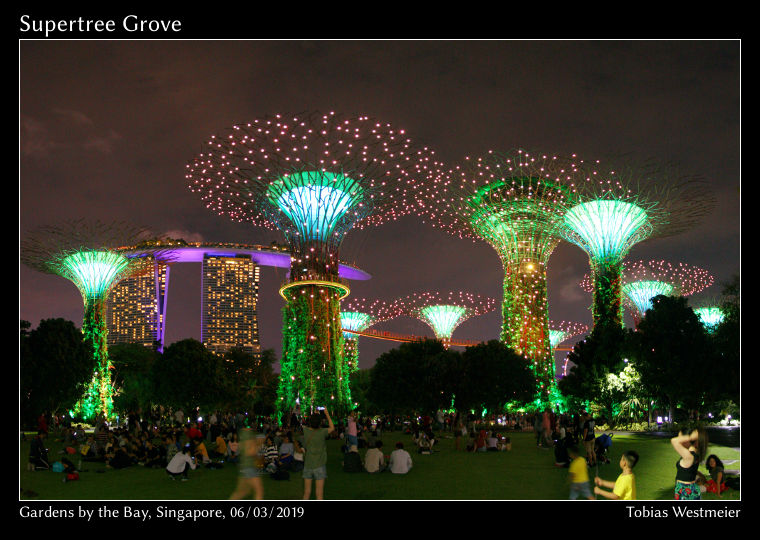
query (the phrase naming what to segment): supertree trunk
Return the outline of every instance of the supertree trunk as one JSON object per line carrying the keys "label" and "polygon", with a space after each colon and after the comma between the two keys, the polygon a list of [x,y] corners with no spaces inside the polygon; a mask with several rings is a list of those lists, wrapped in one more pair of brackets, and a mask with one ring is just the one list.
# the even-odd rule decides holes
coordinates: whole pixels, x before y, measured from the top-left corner
{"label": "supertree trunk", "polygon": [[286,292],[288,300],[283,310],[283,353],[278,401],[278,414],[288,413],[300,403],[301,410],[305,413],[318,406],[326,406],[340,414],[350,407],[349,375],[344,359],[344,341],[341,328],[339,294],[337,290],[325,285],[306,284],[290,287]]}
{"label": "supertree trunk", "polygon": [[88,421],[99,415],[111,419],[113,412],[113,389],[111,381],[111,364],[108,357],[107,344],[107,327],[105,313],[105,301],[101,298],[85,299],[85,310],[82,329],[85,340],[91,343],[94,357],[94,373],[85,393],[75,407],[75,411]]}
{"label": "supertree trunk", "polygon": [[346,371],[349,377],[358,370],[359,351],[358,350],[358,338],[348,338],[344,336],[344,356]]}
{"label": "supertree trunk", "polygon": [[503,322],[501,336],[501,340],[528,359],[532,370],[536,376],[537,396],[542,401],[547,401],[555,383],[555,373],[550,341],[547,290],[546,266],[539,262],[505,263],[504,296],[502,307]]}
{"label": "supertree trunk", "polygon": [[593,261],[593,270],[594,287],[592,313],[595,327],[600,324],[621,327],[623,323],[622,284],[622,262]]}

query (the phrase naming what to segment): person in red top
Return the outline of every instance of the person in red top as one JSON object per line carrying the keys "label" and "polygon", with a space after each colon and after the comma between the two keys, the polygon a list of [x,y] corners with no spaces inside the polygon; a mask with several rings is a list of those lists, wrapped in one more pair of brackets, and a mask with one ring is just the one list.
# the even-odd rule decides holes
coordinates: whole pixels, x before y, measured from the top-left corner
{"label": "person in red top", "polygon": [[43,412],[38,418],[38,431],[43,431],[46,435],[48,432],[48,428],[46,414]]}
{"label": "person in red top", "polygon": [[197,423],[193,423],[186,431],[186,436],[192,441],[200,440],[203,439],[203,434],[198,428]]}

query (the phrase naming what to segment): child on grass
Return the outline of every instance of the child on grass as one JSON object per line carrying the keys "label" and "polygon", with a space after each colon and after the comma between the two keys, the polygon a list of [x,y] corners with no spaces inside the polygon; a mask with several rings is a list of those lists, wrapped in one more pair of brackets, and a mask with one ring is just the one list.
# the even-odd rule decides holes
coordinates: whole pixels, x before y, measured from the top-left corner
{"label": "child on grass", "polygon": [[[594,493],[602,496],[608,499],[619,500],[636,500],[636,490],[635,477],[632,471],[639,459],[638,454],[634,451],[627,451],[621,457],[619,464],[622,472],[614,483],[610,481],[603,480],[597,476],[595,479],[595,484]],[[601,487],[612,488],[612,491],[601,489]]]}
{"label": "child on grass", "polygon": [[586,461],[584,457],[580,456],[580,451],[576,445],[572,445],[567,451],[571,460],[568,471],[568,477],[570,484],[570,492],[569,499],[574,500],[581,496],[589,500],[594,500],[594,496],[590,493],[589,478]]}

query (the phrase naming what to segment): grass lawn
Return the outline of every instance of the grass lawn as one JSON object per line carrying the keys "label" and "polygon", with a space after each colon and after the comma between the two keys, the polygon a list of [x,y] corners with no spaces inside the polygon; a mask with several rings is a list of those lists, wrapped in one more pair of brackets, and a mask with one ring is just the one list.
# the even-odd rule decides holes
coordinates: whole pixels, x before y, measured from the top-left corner
{"label": "grass lawn", "polygon": [[[511,433],[512,448],[510,452],[469,453],[455,451],[454,438],[444,438],[431,456],[412,453],[414,467],[408,475],[349,473],[342,472],[340,442],[334,439],[328,442],[328,476],[324,493],[327,499],[348,500],[539,500],[566,499],[568,494],[567,470],[555,467],[553,450],[536,449],[533,433]],[[84,463],[79,482],[62,483],[63,474],[46,471],[26,471],[29,440],[21,443],[20,487],[38,494],[24,499],[44,500],[225,500],[236,486],[237,470],[233,464],[218,470],[200,468],[190,472],[190,482],[172,481],[162,469],[146,469],[140,466],[97,473],[97,469],[106,469],[102,463]],[[610,452],[611,464],[599,466],[599,477],[614,481],[620,471],[618,464],[620,453],[629,449],[638,451],[640,459],[635,471],[639,500],[672,499],[677,456],[667,439],[634,434],[615,434]],[[265,498],[272,500],[296,500],[302,497],[301,473],[292,473],[289,481],[280,481],[264,478]],[[722,459],[729,470],[740,468],[739,453],[730,448],[711,445],[709,451]],[[410,436],[396,432],[383,434],[384,453],[389,454],[397,440],[403,441],[408,450],[413,446]],[[51,462],[56,460],[62,445],[48,438]],[[723,494],[723,499],[740,499],[739,491],[729,490]],[[717,499],[715,495],[706,493],[702,499]],[[596,471],[592,468],[589,475],[592,479]]]}

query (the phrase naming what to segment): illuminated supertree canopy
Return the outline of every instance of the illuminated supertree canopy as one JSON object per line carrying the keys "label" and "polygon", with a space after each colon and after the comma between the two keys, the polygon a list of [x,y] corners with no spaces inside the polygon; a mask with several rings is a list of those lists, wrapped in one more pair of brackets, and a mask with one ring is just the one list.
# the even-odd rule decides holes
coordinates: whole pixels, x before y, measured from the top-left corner
{"label": "illuminated supertree canopy", "polygon": [[724,319],[724,312],[717,306],[706,306],[693,309],[709,332],[712,332]]}
{"label": "illuminated supertree canopy", "polygon": [[573,337],[588,331],[588,326],[582,323],[562,321],[550,321],[550,340],[552,349],[556,348],[561,343]]}
{"label": "illuminated supertree canopy", "polygon": [[[570,339],[575,336],[582,334],[588,331],[588,326],[582,323],[562,321],[550,321],[550,341],[552,350],[554,351],[560,343]],[[563,365],[562,376],[566,375],[568,361],[566,356]],[[556,376],[556,369],[555,371],[555,378]]]}
{"label": "illuminated supertree canopy", "polygon": [[[362,332],[377,323],[392,319],[401,314],[401,309],[397,304],[380,300],[369,300],[365,298],[352,298],[342,302],[341,320],[342,328],[358,332]],[[343,331],[344,344],[344,358],[349,374],[357,370],[359,358],[358,341],[359,335]]]}
{"label": "illuminated supertree canopy", "polygon": [[519,353],[530,359],[537,381],[540,399],[549,401],[554,380],[554,365],[550,343],[546,276],[549,257],[560,241],[559,229],[567,208],[573,205],[576,179],[582,174],[578,167],[579,162],[574,156],[567,158],[516,150],[506,153],[489,152],[485,157],[465,160],[463,164],[438,177],[436,182],[418,202],[433,225],[459,237],[486,241],[498,252],[504,271],[501,339]]}
{"label": "illuminated supertree canopy", "polygon": [[94,371],[93,376],[81,399],[75,406],[76,413],[89,420],[100,414],[110,419],[113,411],[113,388],[111,384],[111,364],[108,358],[105,307],[109,292],[120,280],[151,270],[153,265],[149,252],[144,250],[142,257],[129,257],[123,253],[147,237],[147,231],[122,223],[103,224],[99,222],[89,223],[80,220],[68,222],[56,227],[50,226],[41,227],[30,234],[21,242],[20,258],[23,263],[41,272],[58,275],[71,281],[81,293],[84,304],[83,335],[92,345],[94,357]]}
{"label": "illuminated supertree canopy", "polygon": [[437,339],[441,340],[446,347],[455,329],[465,321],[471,317],[487,313],[496,309],[496,301],[491,298],[464,292],[424,292],[411,295],[398,299],[395,304],[400,310],[401,314],[420,319],[432,328]]}
{"label": "illuminated supertree canopy", "polygon": [[[714,278],[708,271],[685,263],[678,263],[674,264],[664,260],[652,261],[623,261],[622,266],[622,281],[623,305],[629,309],[637,322],[651,306],[651,299],[658,295],[671,296],[687,296],[698,293],[713,284]],[[580,284],[586,292],[593,292],[594,286],[594,281],[588,273]]]}
{"label": "illuminated supertree canopy", "polygon": [[560,230],[563,238],[584,250],[589,256],[593,281],[593,309],[594,324],[604,323],[622,325],[622,263],[632,246],[651,238],[669,236],[682,232],[693,226],[713,208],[714,200],[705,180],[680,174],[676,167],[670,165],[636,164],[628,160],[618,166],[600,167],[598,162],[584,165],[584,180],[577,183],[576,202],[566,210]]}
{"label": "illuminated supertree canopy", "polygon": [[283,354],[278,405],[281,414],[299,405],[304,409],[327,404],[344,410],[351,406],[350,390],[343,360],[343,343],[339,300],[349,295],[349,288],[338,276],[340,245],[349,230],[383,223],[416,210],[414,195],[438,169],[431,149],[413,143],[403,130],[366,116],[351,117],[333,113],[315,113],[273,115],[236,125],[223,134],[210,137],[202,153],[186,165],[190,190],[198,194],[209,209],[234,220],[281,231],[290,247],[291,265],[288,281],[280,290],[287,303],[283,311]]}

